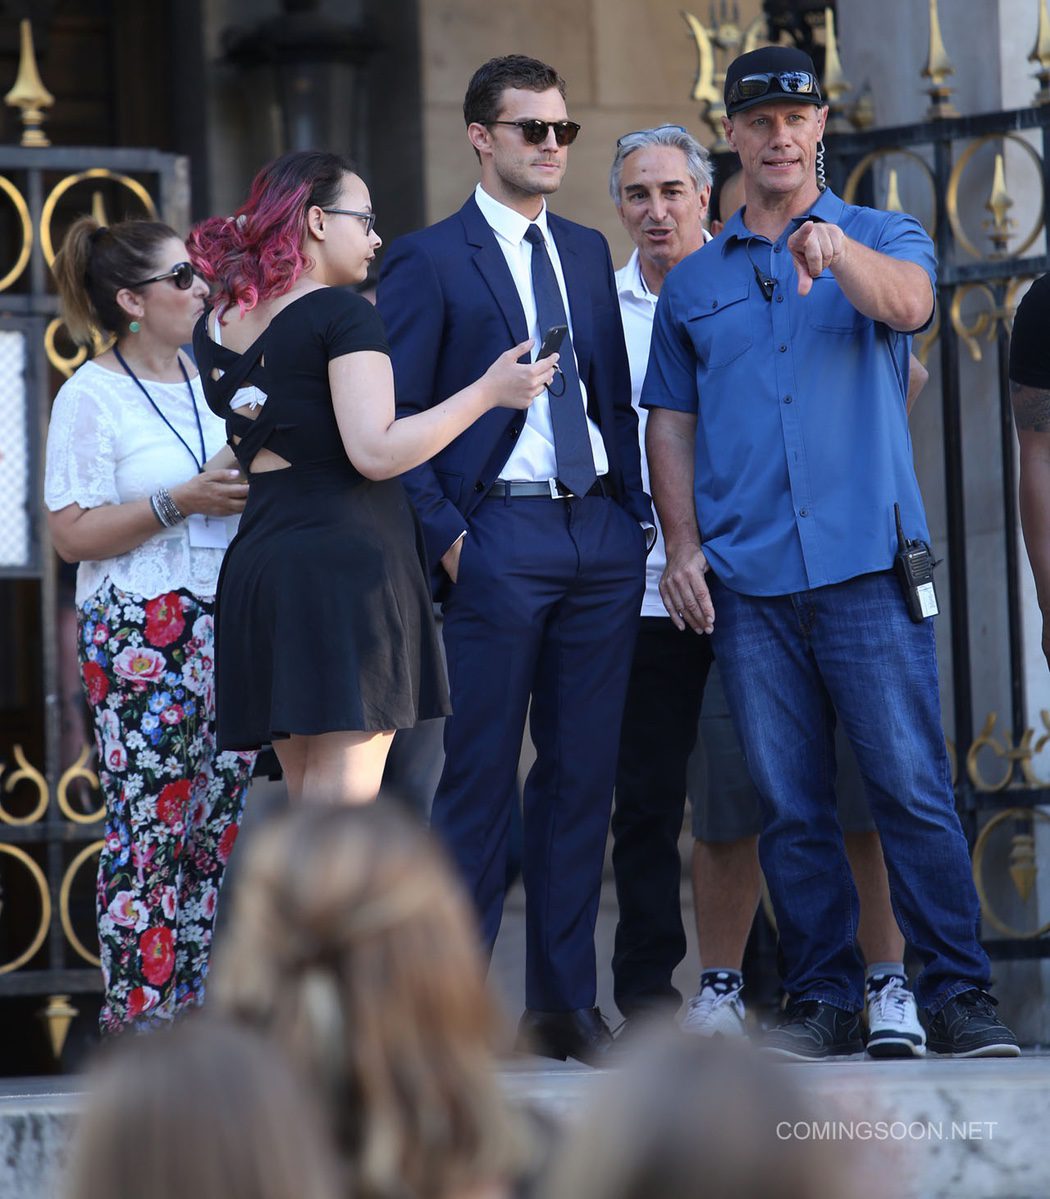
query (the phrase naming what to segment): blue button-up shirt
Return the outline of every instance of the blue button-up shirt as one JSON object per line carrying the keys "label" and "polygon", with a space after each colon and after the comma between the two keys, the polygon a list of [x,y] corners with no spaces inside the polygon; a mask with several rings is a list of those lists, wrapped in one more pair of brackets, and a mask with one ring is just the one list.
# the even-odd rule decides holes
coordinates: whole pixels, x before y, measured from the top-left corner
{"label": "blue button-up shirt", "polygon": [[[807,213],[792,220],[775,243],[748,230],[738,210],[715,241],[671,270],[661,290],[641,405],[696,414],[695,500],[704,553],[720,580],[743,594],[780,596],[891,568],[896,547],[894,503],[899,503],[906,537],[930,540],[913,465],[906,400],[911,337],[860,314],[846,298],[829,270],[815,279],[809,296],[798,295],[797,274],[785,242],[807,218],[837,224],[852,238],[877,251],[921,265],[936,282],[933,243],[911,216],[850,205],[825,190]],[[758,276],[776,283],[767,300]]]}

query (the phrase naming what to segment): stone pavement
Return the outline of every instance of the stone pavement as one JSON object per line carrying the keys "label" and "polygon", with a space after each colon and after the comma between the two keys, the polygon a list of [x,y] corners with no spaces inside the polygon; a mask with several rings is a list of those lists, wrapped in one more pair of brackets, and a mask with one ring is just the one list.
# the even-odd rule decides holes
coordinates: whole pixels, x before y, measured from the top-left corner
{"label": "stone pavement", "polygon": [[[1046,1130],[1050,1125],[1050,1055],[1025,1052],[1021,1059],[964,1061],[934,1058],[901,1062],[857,1060],[816,1063],[778,1063],[776,1068],[790,1071],[815,1108],[814,1124],[754,1131],[755,1151],[761,1153],[763,1136],[835,1139],[853,1152],[863,1194],[876,1194],[887,1199],[1046,1199],[1050,1194],[1050,1157],[1046,1145]],[[553,1065],[533,1058],[504,1074],[510,1094],[541,1103],[570,1121],[607,1074],[570,1063]]]}
{"label": "stone pavement", "polygon": [[[815,1105],[817,1125],[792,1131],[792,1135],[844,1139],[859,1153],[857,1167],[873,1192],[890,1199],[1050,1199],[1050,1162],[1045,1131],[1050,1125],[1050,1055],[1026,1052],[1021,1060],[876,1062],[867,1060],[807,1064],[783,1063],[776,1068],[791,1071]],[[59,1193],[58,1177],[82,1095],[80,1078],[0,1080],[0,1199],[51,1199]],[[568,1121],[578,1114],[596,1086],[616,1072],[595,1071],[576,1064],[525,1058],[508,1064],[502,1075],[511,1096],[542,1105]],[[503,926],[494,956],[491,977],[514,1020],[522,1008],[524,947],[523,893],[519,884],[508,897]],[[615,899],[608,869],[600,907],[596,940],[599,975],[598,1000],[614,1027],[619,1018],[612,1000],[609,966],[616,915]],[[685,997],[695,990],[698,966],[687,873],[688,838],[683,838],[683,913],[690,949],[674,980]],[[256,782],[244,832],[246,841],[268,813],[283,806],[283,787]],[[756,1151],[761,1151],[762,1130],[755,1129]],[[228,884],[235,889],[237,854]]]}
{"label": "stone pavement", "polygon": [[[1050,1056],[1026,1053],[1020,1060],[952,1061],[785,1063],[776,1067],[790,1071],[815,1106],[815,1124],[785,1129],[754,1130],[756,1152],[761,1152],[762,1136],[786,1135],[847,1141],[857,1155],[855,1166],[866,1192],[890,1199],[1046,1199],[1050,1194],[1050,1155],[1046,1150],[1046,1129],[1050,1120]],[[76,1112],[84,1098],[79,1077],[0,1081],[0,1199],[51,1199],[60,1193],[61,1170],[67,1155]],[[511,1097],[538,1104],[571,1122],[597,1087],[609,1078],[615,1086],[615,1072],[529,1058],[508,1065],[502,1075]]]}

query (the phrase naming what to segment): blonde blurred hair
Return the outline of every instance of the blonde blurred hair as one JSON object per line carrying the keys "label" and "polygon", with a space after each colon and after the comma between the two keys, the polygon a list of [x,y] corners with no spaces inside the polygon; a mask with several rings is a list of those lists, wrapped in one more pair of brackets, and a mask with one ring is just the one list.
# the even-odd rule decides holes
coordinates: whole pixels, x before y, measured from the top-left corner
{"label": "blonde blurred hair", "polygon": [[813,1117],[785,1067],[764,1061],[748,1045],[661,1031],[640,1038],[625,1069],[602,1080],[580,1122],[574,1126],[552,1165],[538,1199],[827,1199],[860,1199],[847,1172],[843,1147],[799,1138],[794,1132]]}
{"label": "blonde blurred hair", "polygon": [[335,1154],[323,1131],[323,1120],[282,1056],[250,1031],[195,1016],[168,1030],[120,1039],[90,1074],[64,1194],[69,1199],[246,1199],[345,1199]]}
{"label": "blonde blurred hair", "polygon": [[224,951],[217,954],[212,995],[226,1012],[262,1030],[282,1045],[307,1078],[321,1087],[355,1196],[441,1199],[483,1183],[506,1178],[523,1162],[524,1144],[494,1075],[492,1053],[503,1030],[486,988],[477,930],[466,898],[427,833],[391,811],[373,805],[362,809],[302,809],[256,833],[237,883]]}

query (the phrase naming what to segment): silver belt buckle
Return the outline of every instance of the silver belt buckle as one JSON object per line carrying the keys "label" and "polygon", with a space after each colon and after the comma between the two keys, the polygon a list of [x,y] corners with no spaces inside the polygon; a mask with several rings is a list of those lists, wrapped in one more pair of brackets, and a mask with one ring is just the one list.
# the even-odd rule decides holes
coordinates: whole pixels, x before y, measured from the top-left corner
{"label": "silver belt buckle", "polygon": [[550,477],[547,481],[551,497],[553,499],[567,498],[571,493],[560,491],[557,479]]}

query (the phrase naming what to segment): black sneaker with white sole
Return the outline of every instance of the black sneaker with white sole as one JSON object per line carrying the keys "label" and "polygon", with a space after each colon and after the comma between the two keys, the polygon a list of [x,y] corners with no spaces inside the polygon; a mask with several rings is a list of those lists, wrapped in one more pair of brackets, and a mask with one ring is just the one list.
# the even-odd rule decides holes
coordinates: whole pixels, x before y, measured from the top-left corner
{"label": "black sneaker with white sole", "polygon": [[996,1014],[997,999],[982,990],[975,988],[954,996],[934,1015],[928,1019],[928,1047],[931,1052],[957,1058],[990,1057],[1015,1057],[1020,1055],[1020,1047],[1015,1036]]}
{"label": "black sneaker with white sole", "polygon": [[767,1034],[762,1047],[769,1054],[796,1060],[819,1060],[831,1057],[863,1054],[865,1047],[861,1031],[860,1013],[850,1013],[825,1002],[814,1000],[797,1000],[788,1005],[778,1026]]}

